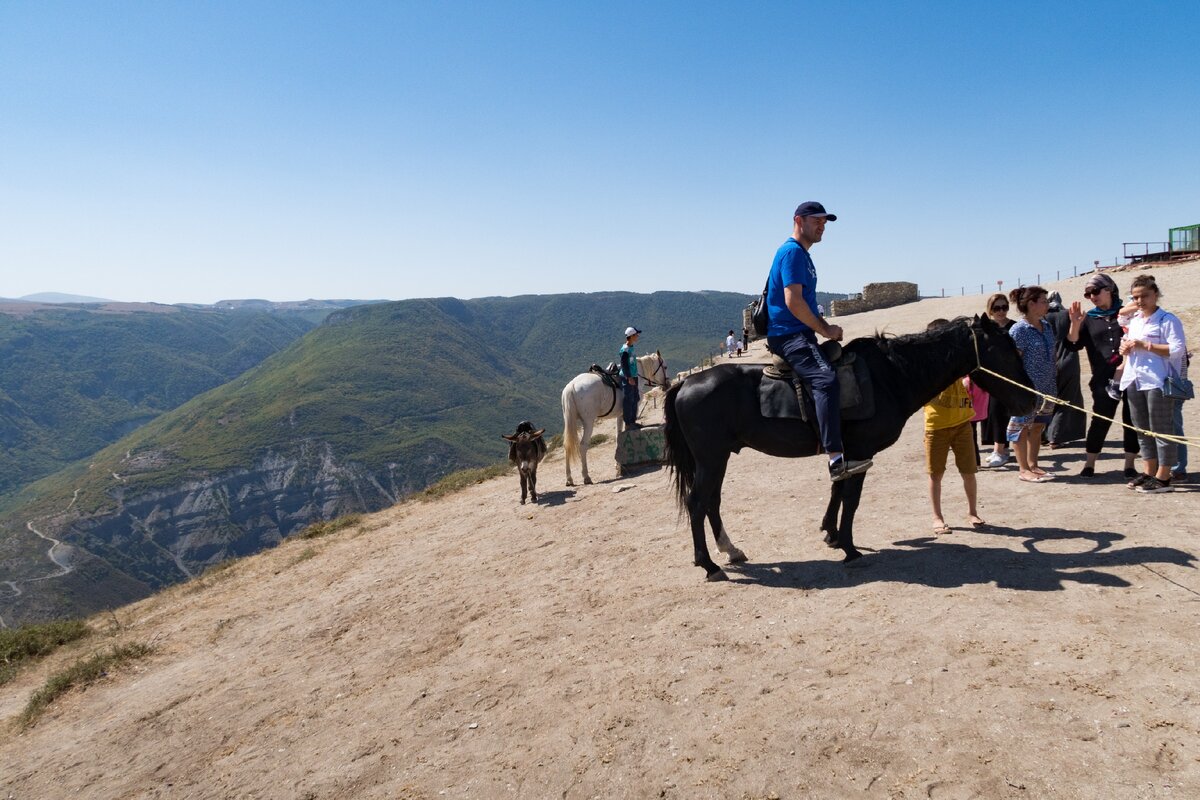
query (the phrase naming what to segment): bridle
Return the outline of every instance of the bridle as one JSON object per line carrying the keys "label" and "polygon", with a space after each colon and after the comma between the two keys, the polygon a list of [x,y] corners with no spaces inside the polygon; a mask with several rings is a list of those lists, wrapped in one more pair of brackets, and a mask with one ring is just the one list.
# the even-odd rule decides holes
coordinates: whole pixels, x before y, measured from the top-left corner
{"label": "bridle", "polygon": [[656,387],[667,388],[669,384],[668,372],[661,354],[657,354],[657,363],[652,374],[657,375],[661,370],[662,378],[661,383],[657,383],[645,376],[640,376],[649,386]]}

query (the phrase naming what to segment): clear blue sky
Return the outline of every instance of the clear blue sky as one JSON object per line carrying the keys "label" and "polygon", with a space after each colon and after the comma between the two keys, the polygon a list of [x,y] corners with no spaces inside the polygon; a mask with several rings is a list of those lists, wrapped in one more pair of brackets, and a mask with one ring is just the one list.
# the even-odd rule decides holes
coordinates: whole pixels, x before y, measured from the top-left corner
{"label": "clear blue sky", "polygon": [[1120,255],[1122,241],[1162,240],[1170,226],[1200,223],[1200,3],[805,3],[203,2],[0,2],[0,297],[54,291],[138,301],[211,302],[222,299],[467,297],[623,289],[759,291],[775,248],[790,234],[792,209],[802,200],[818,199],[840,217],[813,251],[824,291],[855,291],[876,280],[912,280],[926,292],[1047,275]]}

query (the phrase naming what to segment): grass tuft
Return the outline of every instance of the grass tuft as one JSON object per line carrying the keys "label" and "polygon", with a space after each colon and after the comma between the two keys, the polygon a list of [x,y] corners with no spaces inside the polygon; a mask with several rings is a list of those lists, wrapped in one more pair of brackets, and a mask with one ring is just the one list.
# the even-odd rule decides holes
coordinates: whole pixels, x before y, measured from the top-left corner
{"label": "grass tuft", "polygon": [[313,524],[308,526],[294,536],[299,539],[311,539],[323,537],[352,526],[359,524],[362,520],[362,514],[349,514],[331,520]]}
{"label": "grass tuft", "polygon": [[591,436],[589,440],[589,447],[593,447],[608,441],[610,437],[606,434],[602,433],[598,433]]}
{"label": "grass tuft", "polygon": [[427,501],[451,495],[468,487],[508,473],[511,469],[511,465],[507,461],[489,466],[480,468],[463,470],[449,474],[426,489],[417,496],[421,499]]}
{"label": "grass tuft", "polygon": [[289,565],[290,567],[313,558],[317,555],[317,551],[312,547],[307,547],[293,558]]}
{"label": "grass tuft", "polygon": [[29,625],[11,630],[0,630],[0,685],[5,684],[13,678],[24,664],[42,658],[61,646],[89,635],[93,630],[80,620],[61,620],[47,623]]}
{"label": "grass tuft", "polygon": [[152,648],[143,644],[118,645],[105,652],[98,652],[85,659],[81,659],[47,679],[43,687],[33,694],[18,719],[18,724],[23,728],[30,727],[53,702],[74,687],[87,687],[106,675],[110,670],[145,656],[152,652]]}

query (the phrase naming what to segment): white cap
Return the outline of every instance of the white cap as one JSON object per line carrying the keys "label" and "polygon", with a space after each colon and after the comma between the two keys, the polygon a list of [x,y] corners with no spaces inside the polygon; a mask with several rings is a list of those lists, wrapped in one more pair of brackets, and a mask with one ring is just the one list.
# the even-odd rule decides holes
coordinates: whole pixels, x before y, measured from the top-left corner
{"label": "white cap", "polygon": [[625,337],[627,338],[636,334],[640,334],[642,331],[632,326],[625,328]]}

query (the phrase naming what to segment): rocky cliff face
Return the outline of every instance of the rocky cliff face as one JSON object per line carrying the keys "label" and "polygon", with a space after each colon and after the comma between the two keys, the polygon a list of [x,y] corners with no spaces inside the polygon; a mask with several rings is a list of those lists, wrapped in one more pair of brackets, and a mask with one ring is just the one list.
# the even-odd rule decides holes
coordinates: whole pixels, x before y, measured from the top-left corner
{"label": "rocky cliff face", "polygon": [[390,505],[412,488],[398,483],[390,471],[378,476],[360,465],[339,462],[329,445],[311,441],[300,444],[296,454],[267,453],[249,468],[201,479],[189,480],[172,487],[150,490],[122,483],[122,475],[113,476],[118,483],[111,493],[117,510],[68,522],[60,532],[62,539],[81,547],[153,590],[195,576],[208,567],[233,557],[243,556],[271,546],[309,524],[350,513],[375,511]]}

